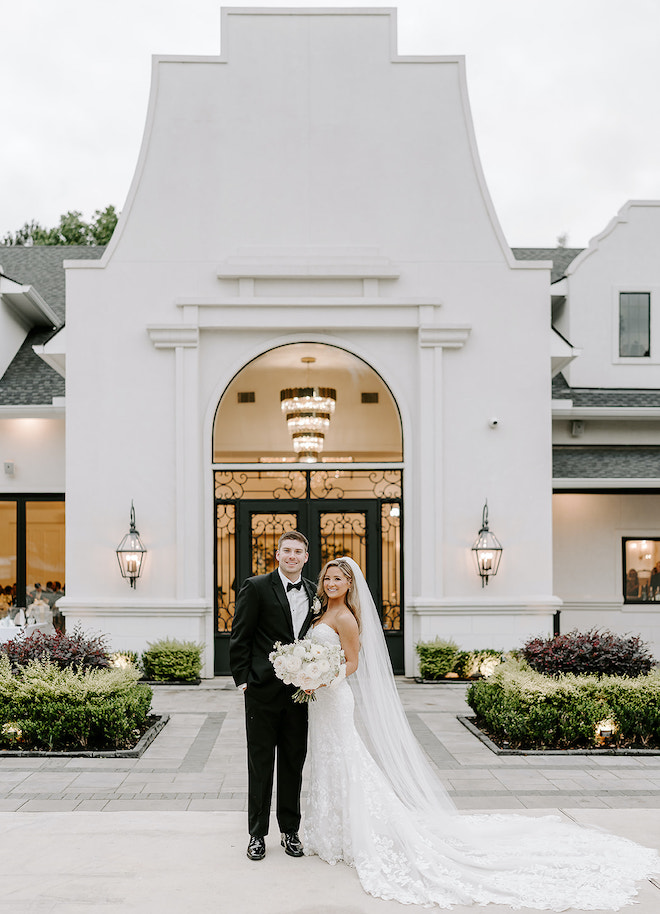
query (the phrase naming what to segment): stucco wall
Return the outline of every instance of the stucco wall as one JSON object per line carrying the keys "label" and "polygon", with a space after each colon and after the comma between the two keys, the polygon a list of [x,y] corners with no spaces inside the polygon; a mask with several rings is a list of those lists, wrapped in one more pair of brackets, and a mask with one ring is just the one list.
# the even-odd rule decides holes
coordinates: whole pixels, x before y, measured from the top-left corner
{"label": "stucco wall", "polygon": [[6,419],[0,417],[0,461],[14,461],[14,477],[0,473],[0,493],[60,493],[65,491],[65,422],[62,414],[56,418],[27,417]]}
{"label": "stucco wall", "polygon": [[[381,11],[293,12],[235,10],[223,17],[223,58],[156,61],[148,124],[134,183],[113,241],[100,264],[75,264],[68,270],[67,363],[67,602],[70,616],[93,612],[116,631],[130,619],[134,640],[176,627],[210,643],[213,587],[213,521],[210,460],[212,419],[225,386],[248,360],[276,345],[307,340],[341,346],[368,362],[385,380],[398,402],[404,430],[406,604],[408,608],[408,665],[412,669],[412,644],[421,634],[450,632],[485,643],[496,630],[506,648],[530,625],[548,627],[552,609],[549,386],[548,269],[513,262],[492,209],[475,150],[461,58],[407,59],[392,57],[392,15]],[[149,556],[135,593],[119,578],[113,549],[125,531],[131,499]],[[469,556],[487,496],[493,529],[505,547],[500,574],[483,590]]]}
{"label": "stucco wall", "polygon": [[[607,227],[571,265],[568,271],[568,305],[569,323],[567,335],[573,345],[584,350],[565,372],[569,385],[576,387],[611,387],[660,388],[660,264],[657,253],[660,242],[660,203],[656,201],[634,201],[627,204]],[[651,345],[649,358],[619,358],[619,292],[649,292],[651,296]]]}
{"label": "stucco wall", "polygon": [[660,495],[590,494],[563,493],[553,495],[555,590],[564,602],[561,617],[562,631],[595,627],[640,634],[652,643],[656,655],[660,660],[660,628],[657,623],[658,603],[624,604],[622,596],[622,537],[660,537]]}

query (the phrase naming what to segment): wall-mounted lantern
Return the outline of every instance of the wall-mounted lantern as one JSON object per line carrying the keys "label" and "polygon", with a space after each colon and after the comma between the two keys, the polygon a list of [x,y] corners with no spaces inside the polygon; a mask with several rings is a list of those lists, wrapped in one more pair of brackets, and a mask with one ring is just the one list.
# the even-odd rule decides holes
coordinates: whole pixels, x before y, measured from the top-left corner
{"label": "wall-mounted lantern", "polygon": [[132,588],[136,588],[136,581],[141,575],[147,550],[142,544],[135,526],[135,513],[133,503],[131,501],[130,524],[130,530],[123,538],[116,550],[117,557],[122,576],[128,580]]}
{"label": "wall-mounted lantern", "polygon": [[481,528],[472,549],[478,572],[482,581],[482,587],[488,584],[489,577],[497,574],[503,548],[493,533],[489,531],[488,522],[488,506],[486,501],[483,510]]}

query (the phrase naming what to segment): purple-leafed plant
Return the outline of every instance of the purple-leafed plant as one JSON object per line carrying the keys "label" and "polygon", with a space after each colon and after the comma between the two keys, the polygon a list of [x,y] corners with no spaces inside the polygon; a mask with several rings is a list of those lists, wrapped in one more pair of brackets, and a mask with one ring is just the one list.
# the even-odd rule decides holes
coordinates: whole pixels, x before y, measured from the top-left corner
{"label": "purple-leafed plant", "polygon": [[562,673],[612,675],[635,677],[649,672],[656,663],[646,644],[638,635],[621,635],[605,630],[592,629],[586,632],[575,631],[549,638],[533,638],[526,642],[520,653],[530,666],[538,672],[554,676]]}
{"label": "purple-leafed plant", "polygon": [[98,669],[107,668],[111,666],[105,635],[92,636],[86,635],[77,626],[70,635],[57,631],[51,635],[37,631],[28,636],[22,635],[0,645],[0,650],[8,656],[13,670],[26,666],[32,660],[48,660],[61,668],[74,667],[81,669]]}

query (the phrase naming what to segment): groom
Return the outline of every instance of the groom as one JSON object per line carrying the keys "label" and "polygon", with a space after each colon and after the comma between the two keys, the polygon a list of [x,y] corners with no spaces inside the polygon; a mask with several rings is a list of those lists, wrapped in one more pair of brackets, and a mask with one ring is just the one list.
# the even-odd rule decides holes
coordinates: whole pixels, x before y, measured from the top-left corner
{"label": "groom", "polygon": [[237,598],[229,649],[231,671],[237,687],[244,691],[248,756],[248,819],[250,838],[246,855],[252,860],[261,860],[265,855],[265,837],[268,832],[275,760],[277,754],[277,789],[276,812],[281,835],[281,843],[288,855],[299,858],[304,853],[298,834],[300,822],[300,798],[307,741],[307,705],[294,703],[292,697],[294,689],[275,677],[274,669],[268,657],[276,641],[287,643],[304,636],[312,622],[312,605],[316,588],[312,582],[302,578],[301,572],[308,559],[308,541],[301,533],[294,531],[281,535],[276,554],[278,566],[272,573],[248,578],[243,584]]}

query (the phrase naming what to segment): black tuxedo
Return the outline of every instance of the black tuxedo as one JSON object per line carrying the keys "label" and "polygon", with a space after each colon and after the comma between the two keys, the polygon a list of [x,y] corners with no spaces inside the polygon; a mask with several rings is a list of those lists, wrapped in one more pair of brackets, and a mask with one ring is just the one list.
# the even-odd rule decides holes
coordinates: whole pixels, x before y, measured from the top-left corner
{"label": "black tuxedo", "polygon": [[[277,750],[277,818],[281,832],[297,832],[300,824],[300,796],[307,741],[307,705],[292,702],[293,687],[286,685],[276,677],[268,656],[277,640],[287,644],[295,639],[290,606],[277,568],[271,573],[249,578],[243,584],[238,594],[229,647],[230,665],[236,686],[247,682],[245,698],[249,780],[248,797],[249,832],[254,836],[265,836],[268,832],[275,759]],[[303,586],[309,600],[309,611],[297,637],[303,637],[311,625],[312,617],[311,607],[316,585],[303,578]]]}

